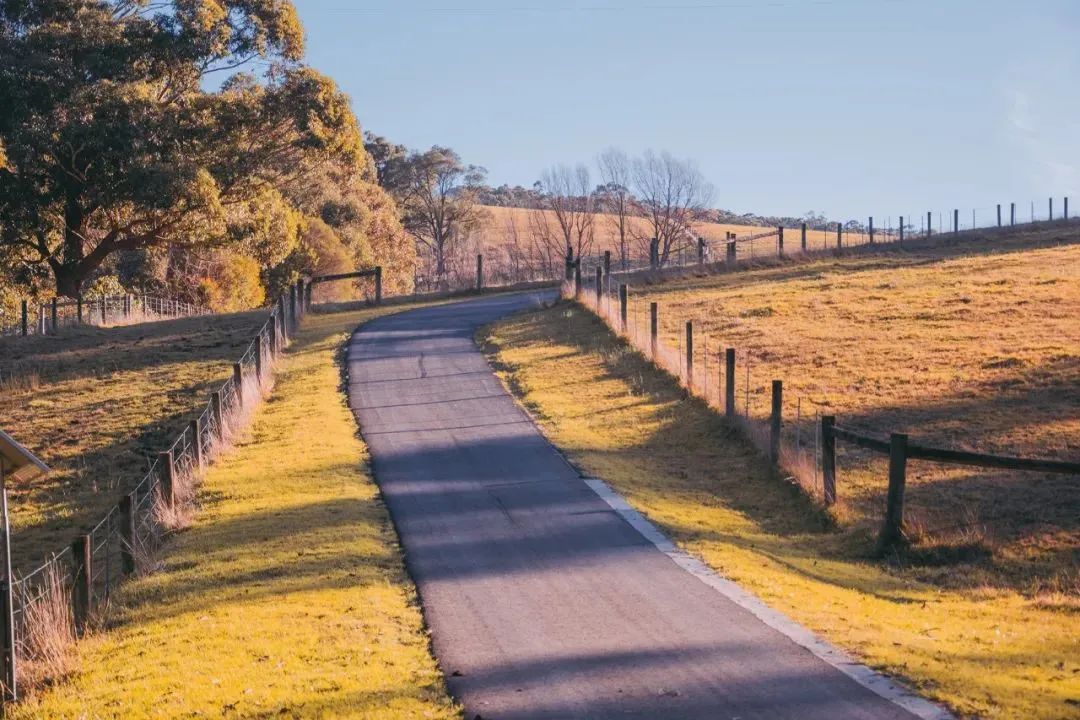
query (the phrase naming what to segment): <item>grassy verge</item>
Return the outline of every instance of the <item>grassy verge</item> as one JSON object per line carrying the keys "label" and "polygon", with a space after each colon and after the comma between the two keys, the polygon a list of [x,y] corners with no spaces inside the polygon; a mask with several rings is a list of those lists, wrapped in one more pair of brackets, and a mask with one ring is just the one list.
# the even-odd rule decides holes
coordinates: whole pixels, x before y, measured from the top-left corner
{"label": "grassy verge", "polygon": [[53,472],[31,483],[9,484],[14,567],[25,570],[40,563],[46,554],[66,547],[78,531],[96,523],[145,472],[152,457],[174,440],[207,401],[210,391],[230,377],[231,369],[266,318],[266,311],[187,318],[110,328],[83,326],[64,329],[60,335],[0,339],[0,415],[4,429],[42,458]]}
{"label": "grassy verge", "polygon": [[1029,597],[1005,588],[946,588],[929,584],[896,567],[860,559],[851,552],[849,536],[793,486],[776,476],[756,451],[700,400],[688,398],[673,377],[660,373],[584,309],[564,303],[550,309],[513,318],[490,329],[486,338],[491,356],[510,388],[530,407],[551,439],[588,473],[607,480],[685,548],[769,603],[875,667],[907,680],[925,694],[971,716],[1057,720],[1080,715],[1080,643],[1073,606],[1052,595]]}
{"label": "grassy verge", "polygon": [[[694,322],[697,386],[702,387],[701,368],[708,366],[709,398],[719,398],[720,353],[725,346],[738,349],[737,406],[761,421],[770,413],[770,380],[783,379],[787,436],[794,447],[797,412],[803,448],[814,443],[814,413],[835,414],[839,423],[886,436],[891,432],[909,432],[913,442],[1009,455],[1070,459],[1080,457],[1080,323],[1080,287],[1073,277],[1080,262],[1080,229],[1065,226],[877,255],[856,255],[705,277],[677,279],[633,288],[630,305],[645,338],[648,303],[659,303],[661,341],[674,350],[682,345],[686,321]],[[1080,495],[1071,476],[952,466],[920,461],[910,463],[906,501],[908,527],[915,544],[904,560],[919,566],[919,578],[947,586],[1002,587],[1032,595],[1065,593],[1080,601]],[[871,536],[879,527],[887,484],[886,458],[840,443],[837,520],[849,532]],[[804,464],[812,476],[813,463],[808,453]]]}
{"label": "grassy verge", "polygon": [[332,314],[309,314],[295,343],[278,366],[274,394],[257,413],[248,435],[208,470],[200,492],[204,505],[191,527],[169,543],[161,572],[131,582],[121,590],[107,630],[80,644],[79,671],[62,684],[15,708],[12,718],[334,717],[367,718],[458,718],[432,658],[411,582],[407,578],[389,519],[365,467],[365,450],[341,391],[341,370],[335,360],[350,330],[385,309]]}

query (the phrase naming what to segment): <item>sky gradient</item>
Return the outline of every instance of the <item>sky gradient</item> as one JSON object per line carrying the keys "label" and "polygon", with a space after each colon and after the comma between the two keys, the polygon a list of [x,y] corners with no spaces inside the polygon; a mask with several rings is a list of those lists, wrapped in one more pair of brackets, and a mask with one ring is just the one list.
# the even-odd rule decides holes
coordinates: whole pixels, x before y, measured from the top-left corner
{"label": "sky gradient", "polygon": [[720,0],[589,0],[579,3],[532,0],[444,0],[441,4],[408,0],[295,0],[308,34],[308,61],[348,91],[363,127],[415,148],[446,144],[489,171],[489,183],[531,185],[545,168],[560,162],[592,162],[599,151],[613,145],[635,154],[649,147],[694,159],[717,190],[713,205],[738,212],[798,215],[813,209],[843,219],[921,213],[958,207],[967,219],[973,207],[989,214],[996,203],[1015,201],[1026,211],[1031,200],[1045,213],[1046,197],[1070,195],[1080,212],[1080,4],[1075,0]]}

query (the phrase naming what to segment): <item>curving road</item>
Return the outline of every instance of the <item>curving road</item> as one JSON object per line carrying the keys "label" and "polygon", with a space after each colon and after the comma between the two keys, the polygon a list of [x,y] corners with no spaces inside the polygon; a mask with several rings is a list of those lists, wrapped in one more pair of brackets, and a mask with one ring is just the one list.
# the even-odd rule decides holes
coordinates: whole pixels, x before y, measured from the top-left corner
{"label": "curving road", "polygon": [[793,719],[909,719],[915,716],[858,683],[677,564],[598,495],[538,431],[494,375],[472,339],[479,326],[538,303],[538,294],[497,296],[397,314],[370,322],[353,335],[348,348],[349,399],[372,455],[375,474],[405,550],[408,569],[418,587],[437,658],[468,720],[527,720],[580,718]]}

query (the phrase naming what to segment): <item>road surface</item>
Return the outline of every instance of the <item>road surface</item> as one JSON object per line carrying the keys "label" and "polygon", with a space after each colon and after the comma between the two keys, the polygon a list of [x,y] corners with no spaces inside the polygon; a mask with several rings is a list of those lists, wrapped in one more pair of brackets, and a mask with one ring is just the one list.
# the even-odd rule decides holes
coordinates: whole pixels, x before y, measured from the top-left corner
{"label": "road surface", "polygon": [[407,567],[418,588],[437,657],[455,698],[464,705],[466,719],[507,720],[642,718],[729,719],[910,719],[914,716],[848,677],[676,564],[597,495],[538,430],[497,379],[473,341],[478,327],[537,303],[537,293],[491,297],[401,313],[369,322],[351,338],[348,355],[349,398],[372,456],[375,475],[405,549]]}

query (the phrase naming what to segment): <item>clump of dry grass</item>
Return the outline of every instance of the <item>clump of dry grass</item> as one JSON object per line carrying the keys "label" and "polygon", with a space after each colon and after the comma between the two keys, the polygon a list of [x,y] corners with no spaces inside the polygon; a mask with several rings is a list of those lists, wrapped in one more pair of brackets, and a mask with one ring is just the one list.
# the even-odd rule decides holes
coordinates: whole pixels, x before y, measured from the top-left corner
{"label": "clump of dry grass", "polygon": [[38,369],[26,363],[14,363],[8,367],[0,367],[0,393],[11,395],[36,391],[41,387],[41,379]]}
{"label": "clump of dry grass", "polygon": [[70,675],[78,666],[74,651],[75,637],[75,626],[70,597],[70,589],[59,566],[53,562],[43,572],[43,578],[38,590],[40,597],[25,607],[17,647],[18,671],[16,682],[21,692],[28,691],[33,692],[44,685],[57,682]]}

